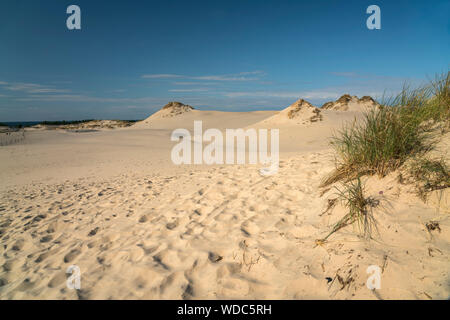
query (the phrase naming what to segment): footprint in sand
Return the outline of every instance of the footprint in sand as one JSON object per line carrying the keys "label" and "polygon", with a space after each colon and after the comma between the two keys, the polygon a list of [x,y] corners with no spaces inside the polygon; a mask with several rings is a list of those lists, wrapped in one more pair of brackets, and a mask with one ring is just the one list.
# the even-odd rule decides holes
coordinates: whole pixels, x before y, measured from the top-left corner
{"label": "footprint in sand", "polygon": [[3,265],[2,267],[5,272],[10,272],[13,268],[16,264],[17,266],[17,260],[7,260]]}
{"label": "footprint in sand", "polygon": [[47,216],[43,214],[41,214],[37,216],[33,219],[34,222],[38,222],[46,218]]}
{"label": "footprint in sand", "polygon": [[40,241],[41,243],[45,243],[51,241],[53,238],[53,236],[49,235],[42,237]]}
{"label": "footprint in sand", "polygon": [[148,219],[147,215],[142,215],[139,219],[139,223],[144,223],[148,221]]}
{"label": "footprint in sand", "polygon": [[89,232],[88,236],[91,237],[96,235],[99,230],[99,227],[97,227],[93,229]]}
{"label": "footprint in sand", "polygon": [[62,272],[59,272],[49,281],[48,286],[50,288],[54,288],[64,283],[67,277],[66,273]]}
{"label": "footprint in sand", "polygon": [[39,263],[46,259],[49,255],[50,257],[51,252],[49,251],[44,253],[43,253],[39,255],[37,259],[36,258],[35,263]]}
{"label": "footprint in sand", "polygon": [[251,236],[257,234],[259,231],[259,227],[254,223],[248,220],[242,224],[241,227],[241,231],[247,236]]}
{"label": "footprint in sand", "polygon": [[178,225],[178,220],[175,221],[170,223],[168,223],[166,224],[166,228],[170,230],[171,230],[175,229]]}
{"label": "footprint in sand", "polygon": [[23,239],[20,239],[16,241],[12,247],[12,250],[16,251],[20,251],[23,247],[25,242]]}
{"label": "footprint in sand", "polygon": [[65,257],[64,255],[64,263],[65,261],[67,263],[72,261],[82,252],[78,249],[74,249],[69,252]]}
{"label": "footprint in sand", "polygon": [[208,258],[212,263],[216,263],[222,260],[224,258],[218,254],[213,252],[209,252],[208,254]]}
{"label": "footprint in sand", "polygon": [[6,221],[8,222],[4,222],[4,223],[0,225],[1,228],[5,228],[10,226],[11,225],[11,221]]}
{"label": "footprint in sand", "polygon": [[22,291],[27,291],[31,289],[34,285],[35,284],[31,282],[29,278],[26,278],[17,288],[17,290]]}
{"label": "footprint in sand", "polygon": [[8,282],[6,279],[0,278],[0,287],[5,286]]}

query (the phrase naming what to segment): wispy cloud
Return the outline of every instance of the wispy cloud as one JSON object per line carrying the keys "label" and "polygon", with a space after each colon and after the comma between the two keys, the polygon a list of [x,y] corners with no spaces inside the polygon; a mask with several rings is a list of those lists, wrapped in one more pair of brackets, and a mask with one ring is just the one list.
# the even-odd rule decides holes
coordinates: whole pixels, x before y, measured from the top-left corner
{"label": "wispy cloud", "polygon": [[169,79],[178,78],[194,80],[217,81],[251,81],[260,80],[265,74],[261,71],[252,71],[250,72],[243,72],[234,74],[216,75],[210,75],[196,76],[173,74],[147,74],[142,76],[142,78],[149,79]]}
{"label": "wispy cloud", "polygon": [[278,92],[258,91],[253,92],[234,92],[224,93],[224,95],[231,98],[242,97],[256,97],[279,98],[290,98],[294,99],[298,98],[311,99],[334,99],[339,97],[339,93],[335,92],[327,91],[310,91],[288,92]]}
{"label": "wispy cloud", "polygon": [[359,75],[355,72],[330,72],[331,75],[343,77],[355,77]]}
{"label": "wispy cloud", "polygon": [[26,97],[14,99],[17,101],[34,101],[57,102],[85,102],[108,103],[126,103],[130,104],[137,103],[150,103],[162,100],[159,98],[150,97],[134,98],[124,98],[102,97],[98,97],[86,95],[76,94],[58,94],[54,95],[30,95]]}
{"label": "wispy cloud", "polygon": [[204,92],[209,91],[209,89],[203,88],[197,88],[195,89],[171,89],[167,91],[172,92],[187,92],[185,93],[190,92]]}
{"label": "wispy cloud", "polygon": [[4,85],[4,87],[6,90],[23,92],[35,94],[33,93],[62,93],[69,92],[69,90],[55,88],[39,84],[31,83],[12,83],[0,82],[0,85]]}
{"label": "wispy cloud", "polygon": [[37,89],[32,89],[27,92],[32,93],[66,93],[71,91],[69,90],[64,89],[46,88],[35,88]]}
{"label": "wispy cloud", "polygon": [[190,81],[173,81],[175,82],[171,82],[171,84],[176,85],[197,85],[195,86],[202,85],[212,85],[214,84],[210,82],[206,82]]}
{"label": "wispy cloud", "polygon": [[180,78],[185,78],[185,76],[174,74],[145,74],[147,75],[142,75],[142,78],[155,79],[163,79]]}

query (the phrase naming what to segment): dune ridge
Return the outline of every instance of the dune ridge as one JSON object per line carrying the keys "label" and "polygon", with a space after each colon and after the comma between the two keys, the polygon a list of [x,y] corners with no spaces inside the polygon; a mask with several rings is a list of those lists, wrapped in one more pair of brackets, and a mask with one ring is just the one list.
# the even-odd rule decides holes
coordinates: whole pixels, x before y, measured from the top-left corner
{"label": "dune ridge", "polygon": [[275,115],[266,119],[261,122],[261,124],[277,126],[277,125],[294,124],[308,124],[323,120],[322,119],[321,110],[313,105],[304,99],[300,99],[295,102]]}
{"label": "dune ridge", "polygon": [[361,99],[356,96],[350,96],[349,94],[345,94],[335,101],[331,101],[326,103],[322,105],[321,109],[327,110],[348,111],[357,111],[366,110],[372,108],[378,107],[380,105],[372,97],[368,96],[363,96]]}

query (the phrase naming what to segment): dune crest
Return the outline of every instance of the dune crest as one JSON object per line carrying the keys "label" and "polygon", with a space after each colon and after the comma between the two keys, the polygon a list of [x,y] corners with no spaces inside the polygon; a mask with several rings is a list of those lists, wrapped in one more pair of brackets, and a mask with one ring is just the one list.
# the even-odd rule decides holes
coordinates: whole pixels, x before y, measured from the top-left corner
{"label": "dune crest", "polygon": [[277,114],[267,119],[262,121],[263,124],[269,124],[273,125],[282,124],[308,124],[322,120],[321,110],[313,105],[307,101],[303,99],[299,99],[288,107],[284,109]]}
{"label": "dune crest", "polygon": [[192,106],[183,104],[183,103],[174,101],[176,102],[170,102],[163,107],[158,113],[159,113],[164,117],[171,117],[188,112],[195,109]]}
{"label": "dune crest", "polygon": [[175,101],[171,102],[170,102],[163,107],[158,111],[142,121],[142,123],[146,124],[151,122],[152,120],[164,118],[172,118],[189,112],[193,110],[195,110],[193,106],[183,104],[183,103]]}
{"label": "dune crest", "polygon": [[363,96],[361,99],[356,96],[350,96],[349,94],[345,94],[335,101],[331,101],[326,103],[322,105],[321,109],[331,110],[344,111],[360,111],[365,109],[379,106],[379,103],[375,101],[372,97],[368,96]]}

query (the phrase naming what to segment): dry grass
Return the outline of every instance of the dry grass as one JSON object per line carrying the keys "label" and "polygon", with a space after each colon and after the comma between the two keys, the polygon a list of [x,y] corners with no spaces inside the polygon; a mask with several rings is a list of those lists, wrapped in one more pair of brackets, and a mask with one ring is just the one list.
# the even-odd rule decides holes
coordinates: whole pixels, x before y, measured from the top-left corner
{"label": "dry grass", "polygon": [[425,201],[427,198],[427,194],[432,191],[445,189],[450,187],[450,172],[448,166],[443,159],[437,160],[422,159],[418,159],[411,164],[408,169],[414,181],[415,181],[419,196]]}
{"label": "dry grass", "polygon": [[348,210],[347,214],[336,223],[329,234],[325,238],[315,241],[318,243],[324,243],[333,234],[346,226],[355,224],[361,236],[367,239],[371,238],[374,231],[377,229],[375,220],[373,214],[373,209],[379,205],[379,201],[370,197],[365,197],[364,187],[359,176],[358,178],[348,183],[343,184],[343,188],[337,188],[338,199],[344,207]]}

